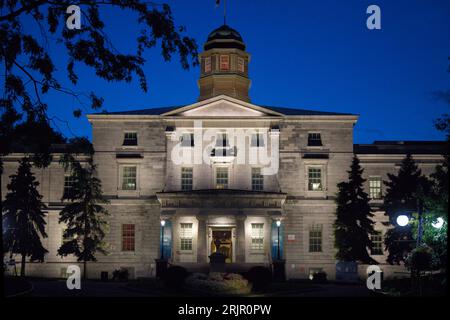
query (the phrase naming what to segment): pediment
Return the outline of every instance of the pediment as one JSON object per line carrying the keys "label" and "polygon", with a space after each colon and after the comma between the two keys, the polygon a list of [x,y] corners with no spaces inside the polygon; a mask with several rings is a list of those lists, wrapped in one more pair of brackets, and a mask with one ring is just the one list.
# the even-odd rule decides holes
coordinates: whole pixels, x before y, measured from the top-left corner
{"label": "pediment", "polygon": [[209,99],[168,112],[162,115],[165,116],[192,117],[255,117],[278,116],[282,116],[282,114],[276,112],[250,103],[222,95]]}

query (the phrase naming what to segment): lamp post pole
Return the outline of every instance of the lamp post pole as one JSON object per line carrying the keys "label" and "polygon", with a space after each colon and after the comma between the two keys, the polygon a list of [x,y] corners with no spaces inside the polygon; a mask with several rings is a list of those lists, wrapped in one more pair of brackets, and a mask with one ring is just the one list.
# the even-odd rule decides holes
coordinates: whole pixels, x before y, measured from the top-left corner
{"label": "lamp post pole", "polygon": [[165,222],[163,219],[161,222],[161,258],[159,259],[163,260],[164,258],[164,230]]}
{"label": "lamp post pole", "polygon": [[277,227],[277,239],[278,237],[277,242],[277,260],[280,260],[280,230],[281,222],[279,219],[276,223]]}
{"label": "lamp post pole", "polygon": [[419,197],[418,202],[418,227],[417,242],[416,246],[418,247],[421,245],[423,232],[423,204],[421,199]]}

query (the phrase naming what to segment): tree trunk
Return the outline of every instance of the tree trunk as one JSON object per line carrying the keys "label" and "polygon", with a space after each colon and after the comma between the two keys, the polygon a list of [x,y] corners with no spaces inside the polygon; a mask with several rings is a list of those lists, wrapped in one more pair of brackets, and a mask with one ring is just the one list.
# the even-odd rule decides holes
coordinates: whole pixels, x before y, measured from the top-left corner
{"label": "tree trunk", "polygon": [[25,277],[25,270],[26,260],[26,256],[27,255],[23,254],[21,256],[21,271],[20,273],[21,277]]}

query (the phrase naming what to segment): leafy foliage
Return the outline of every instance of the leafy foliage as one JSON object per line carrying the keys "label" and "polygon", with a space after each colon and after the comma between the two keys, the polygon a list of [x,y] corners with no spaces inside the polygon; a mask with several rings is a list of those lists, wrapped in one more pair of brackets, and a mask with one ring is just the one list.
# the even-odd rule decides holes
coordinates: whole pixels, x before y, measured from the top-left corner
{"label": "leafy foliage", "polygon": [[387,186],[384,202],[385,213],[389,218],[389,222],[392,228],[387,231],[384,242],[389,253],[387,260],[390,264],[398,264],[404,261],[406,255],[414,246],[413,228],[412,224],[402,227],[397,225],[396,220],[399,214],[406,214],[411,216],[417,213],[418,203],[419,198],[423,200],[430,191],[431,185],[429,180],[423,174],[409,153],[402,161],[401,166],[397,174],[388,174],[389,180],[383,183]]}
{"label": "leafy foliage", "polygon": [[[78,102],[74,112],[74,117],[80,117],[83,111],[100,109],[104,100],[93,92],[85,93],[62,87],[62,81],[56,77],[58,69],[49,50],[48,42],[54,43],[66,51],[67,59],[65,68],[67,77],[71,84],[76,85],[78,81],[77,66],[83,64],[94,69],[97,76],[108,81],[121,81],[130,82],[137,76],[142,90],[147,91],[147,83],[143,68],[145,61],[146,50],[160,45],[162,57],[167,61],[177,54],[184,69],[197,64],[197,45],[194,39],[183,35],[185,28],[176,26],[169,6],[140,0],[113,0],[107,1],[85,0],[75,3],[69,0],[54,1],[36,0],[10,0],[0,2],[0,63],[4,68],[3,95],[0,99],[0,156],[10,153],[13,148],[12,142],[19,133],[15,131],[15,126],[22,121],[31,125],[30,129],[20,133],[27,146],[33,146],[32,142],[39,136],[39,141],[32,151],[38,153],[41,165],[48,165],[52,135],[48,135],[49,128],[62,120],[48,115],[43,95],[51,91],[55,91],[72,96]],[[122,53],[117,50],[105,32],[105,23],[100,16],[100,7],[116,8],[136,14],[136,24],[141,28],[136,38],[136,52],[131,54]],[[67,16],[66,9],[73,4],[82,5],[83,26],[80,30],[69,30],[65,25]],[[27,18],[37,26],[40,36],[36,36],[34,30],[27,30]],[[45,133],[33,131],[35,124]]]}
{"label": "leafy foliage", "polygon": [[372,248],[373,244],[369,236],[375,233],[373,226],[374,222],[371,219],[373,216],[369,203],[368,195],[364,192],[363,185],[366,180],[362,178],[363,169],[360,166],[358,157],[354,156],[349,173],[349,178],[348,182],[342,182],[338,184],[336,220],[334,224],[335,242],[335,246],[338,250],[336,256],[337,259],[343,261],[359,261],[365,263],[378,263],[368,254],[368,249]]}
{"label": "leafy foliage", "polygon": [[21,275],[25,276],[25,257],[30,257],[30,261],[44,261],[44,255],[48,252],[42,245],[41,238],[47,237],[45,230],[45,206],[42,202],[42,197],[38,191],[39,182],[35,178],[31,170],[31,165],[28,158],[24,158],[20,160],[18,169],[16,174],[10,176],[11,181],[8,185],[9,192],[6,196],[3,209],[4,247],[4,251],[22,255],[22,260]]}

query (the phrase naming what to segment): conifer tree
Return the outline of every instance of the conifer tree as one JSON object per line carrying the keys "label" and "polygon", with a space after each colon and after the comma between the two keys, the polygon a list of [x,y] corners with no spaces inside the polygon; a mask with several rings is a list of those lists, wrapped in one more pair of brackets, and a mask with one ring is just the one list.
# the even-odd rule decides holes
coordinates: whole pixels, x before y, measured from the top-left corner
{"label": "conifer tree", "polygon": [[93,162],[92,153],[88,158],[87,165],[82,165],[72,154],[66,154],[61,161],[66,170],[70,170],[74,182],[69,191],[62,197],[70,202],[60,212],[59,222],[65,224],[66,228],[63,233],[63,237],[70,240],[64,242],[58,250],[58,254],[62,256],[75,255],[84,265],[84,276],[85,280],[87,276],[87,261],[97,261],[96,254],[98,252],[106,254],[104,238],[107,225],[104,217],[109,214],[102,205],[108,202],[103,195],[101,187],[101,182],[96,176],[96,166]]}
{"label": "conifer tree", "polygon": [[369,203],[368,194],[364,192],[363,185],[366,180],[362,178],[363,169],[360,166],[358,157],[354,156],[349,172],[349,178],[347,182],[342,182],[338,184],[338,193],[336,201],[337,203],[336,220],[334,224],[335,246],[338,250],[336,256],[339,261],[351,261],[374,264],[378,263],[371,258],[368,252],[373,246],[370,236],[375,232],[373,226],[374,222],[371,219],[373,216]]}
{"label": "conifer tree", "polygon": [[396,221],[397,217],[401,214],[414,215],[417,211],[419,198],[423,199],[429,187],[429,182],[418,167],[410,154],[407,154],[401,163],[401,166],[397,174],[388,174],[389,180],[383,183],[387,186],[384,202],[385,215],[389,216],[389,222],[391,227],[386,233],[384,241],[386,248],[389,252],[387,260],[389,264],[399,264],[405,260],[407,254],[415,247],[413,232],[413,225],[399,226]]}
{"label": "conifer tree", "polygon": [[19,162],[19,166],[16,174],[10,176],[11,180],[7,187],[9,191],[3,204],[3,224],[4,250],[13,254],[17,254],[21,255],[21,276],[25,276],[26,257],[30,257],[30,261],[44,261],[44,255],[48,252],[42,245],[41,238],[47,237],[45,230],[45,211],[46,207],[41,200],[42,198],[38,191],[39,182],[35,178],[31,170],[31,165],[28,158],[24,157]]}

